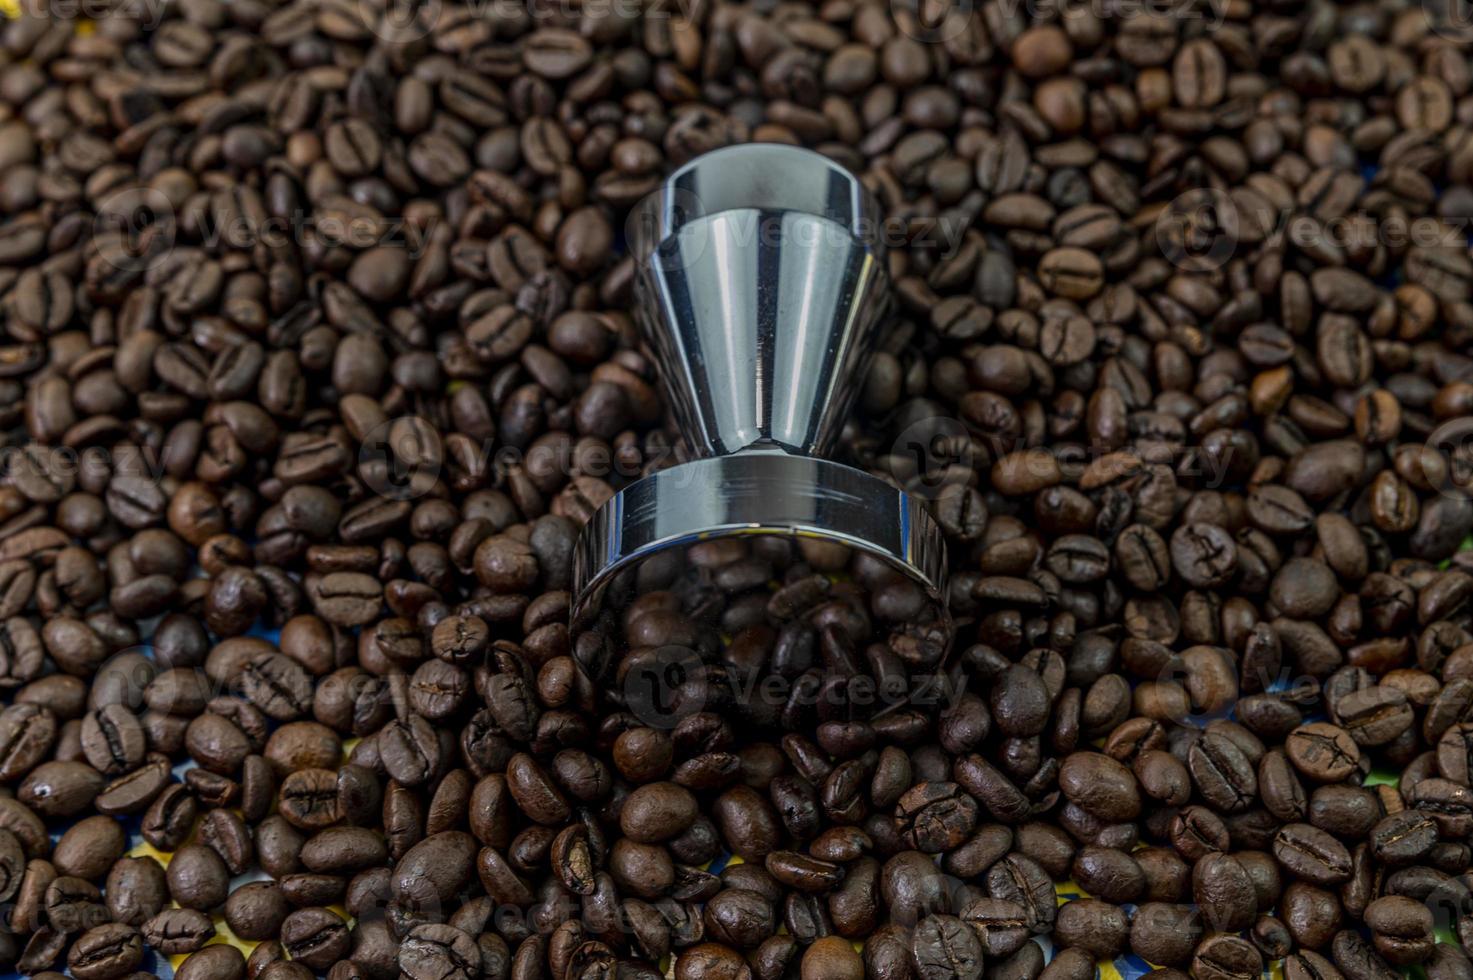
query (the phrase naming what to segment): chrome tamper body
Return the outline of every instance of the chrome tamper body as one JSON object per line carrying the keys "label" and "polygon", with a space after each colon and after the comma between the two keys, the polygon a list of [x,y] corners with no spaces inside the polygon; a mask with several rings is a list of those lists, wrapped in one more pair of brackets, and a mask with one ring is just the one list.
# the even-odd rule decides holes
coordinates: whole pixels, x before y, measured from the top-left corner
{"label": "chrome tamper body", "polygon": [[647,475],[610,499],[584,528],[574,556],[574,628],[587,627],[617,599],[623,604],[647,589],[664,587],[681,574],[685,554],[714,539],[746,535],[777,535],[838,544],[918,586],[928,602],[916,618],[932,637],[914,659],[937,660],[936,631],[948,631],[943,596],[946,565],[944,539],[922,501],[861,470],[825,458],[850,412],[890,303],[879,205],[854,175],[818,153],[785,145],[751,144],[711,151],[675,171],[632,217],[630,243],[638,264],[638,319],[692,460]]}

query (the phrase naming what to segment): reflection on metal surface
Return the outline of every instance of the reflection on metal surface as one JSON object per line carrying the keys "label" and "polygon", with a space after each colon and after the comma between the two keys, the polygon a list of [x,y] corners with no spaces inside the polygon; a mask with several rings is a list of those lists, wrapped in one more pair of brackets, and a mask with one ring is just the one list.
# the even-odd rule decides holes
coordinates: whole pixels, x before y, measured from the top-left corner
{"label": "reflection on metal surface", "polygon": [[813,537],[844,545],[881,559],[902,570],[935,596],[945,579],[945,555],[935,525],[920,502],[878,479],[839,463],[778,453],[750,453],[690,462],[652,475],[621,492],[596,514],[583,533],[575,557],[574,578],[580,594],[591,598],[607,586],[616,573],[638,557],[724,535],[762,533]]}

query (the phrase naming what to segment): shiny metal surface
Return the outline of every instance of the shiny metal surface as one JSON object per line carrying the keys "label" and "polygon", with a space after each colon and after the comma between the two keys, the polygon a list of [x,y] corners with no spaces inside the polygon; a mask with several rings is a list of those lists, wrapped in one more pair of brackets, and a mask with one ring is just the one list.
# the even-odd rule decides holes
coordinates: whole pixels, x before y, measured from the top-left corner
{"label": "shiny metal surface", "polygon": [[878,206],[857,178],[820,154],[792,147],[760,144],[714,150],[679,169],[637,212],[630,239],[638,261],[639,322],[658,364],[676,420],[696,460],[647,477],[619,493],[596,514],[578,542],[574,569],[575,623],[598,612],[608,589],[657,553],[678,563],[681,546],[732,534],[773,534],[823,538],[882,559],[923,586],[944,622],[945,549],[942,534],[919,501],[861,471],[819,457],[831,448],[853,403],[890,302]]}
{"label": "shiny metal surface", "polygon": [[796,212],[819,216],[836,223],[861,242],[876,248],[882,243],[882,214],[877,201],[854,175],[835,162],[812,151],[786,145],[757,143],[724,148],[701,156],[673,172],[660,189],[639,204],[632,247],[641,263],[657,244],[680,231],[688,223],[726,211],[748,209]]}
{"label": "shiny metal surface", "polygon": [[581,597],[574,622],[601,605],[602,592],[620,572],[653,555],[715,537],[734,534],[784,534],[838,541],[891,563],[921,584],[933,601],[941,602],[946,572],[944,544],[939,530],[921,502],[879,479],[840,463],[776,452],[751,452],[695,461],[652,474],[624,490],[598,511],[581,536],[574,557],[575,594]]}
{"label": "shiny metal surface", "polygon": [[889,301],[875,204],[857,179],[818,154],[789,147],[758,144],[715,151],[681,168],[643,208],[636,247],[642,259],[638,281],[640,322],[670,392],[678,423],[696,456],[724,455],[754,444],[774,444],[794,452],[822,454],[828,450],[852,404]]}
{"label": "shiny metal surface", "polygon": [[[654,249],[640,276],[643,326],[671,395],[676,416],[693,452],[701,456],[724,455],[762,442],[800,453],[826,453],[851,406],[886,303],[888,282],[876,255],[833,223],[801,212],[727,211],[687,225]],[[760,238],[777,244],[749,245]]]}

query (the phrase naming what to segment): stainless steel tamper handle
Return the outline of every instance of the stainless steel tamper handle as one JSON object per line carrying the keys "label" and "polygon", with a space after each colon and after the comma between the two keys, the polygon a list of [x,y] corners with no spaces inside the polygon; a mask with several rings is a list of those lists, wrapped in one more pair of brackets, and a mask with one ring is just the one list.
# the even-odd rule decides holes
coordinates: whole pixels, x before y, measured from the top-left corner
{"label": "stainless steel tamper handle", "polygon": [[619,493],[598,511],[583,532],[574,556],[574,621],[599,608],[605,587],[648,557],[716,536],[735,534],[784,534],[839,542],[882,559],[922,585],[940,608],[946,566],[943,536],[919,500],[862,471],[824,459],[851,408],[890,301],[879,206],[855,176],[818,153],[782,145],[754,144],[721,149],[699,157],[675,172],[635,215],[630,243],[638,263],[638,320],[667,388],[677,424],[696,459],[647,476]]}

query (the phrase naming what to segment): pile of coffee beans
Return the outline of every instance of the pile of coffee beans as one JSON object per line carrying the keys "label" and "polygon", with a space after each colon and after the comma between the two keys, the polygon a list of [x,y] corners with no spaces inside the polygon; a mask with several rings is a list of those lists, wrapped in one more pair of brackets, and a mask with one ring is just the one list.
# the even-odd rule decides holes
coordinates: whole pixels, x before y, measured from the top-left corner
{"label": "pile of coffee beans", "polygon": [[[1092,980],[1099,960],[1132,955],[1159,980],[1250,980],[1278,961],[1287,980],[1391,980],[1414,964],[1431,980],[1470,980],[1473,902],[1473,560],[1458,551],[1473,529],[1473,41],[1456,3],[1194,0],[1074,2],[542,0],[24,0],[0,33],[0,966],[34,977],[112,980],[168,970],[184,980],[656,980]],[[916,588],[876,561],[826,542],[764,537],[709,541],[644,568],[595,619],[570,630],[570,558],[580,526],[620,488],[683,452],[634,325],[625,221],[670,169],[707,150],[752,140],[802,143],[854,170],[883,203],[897,309],[836,455],[927,498],[950,544],[949,637]]]}

